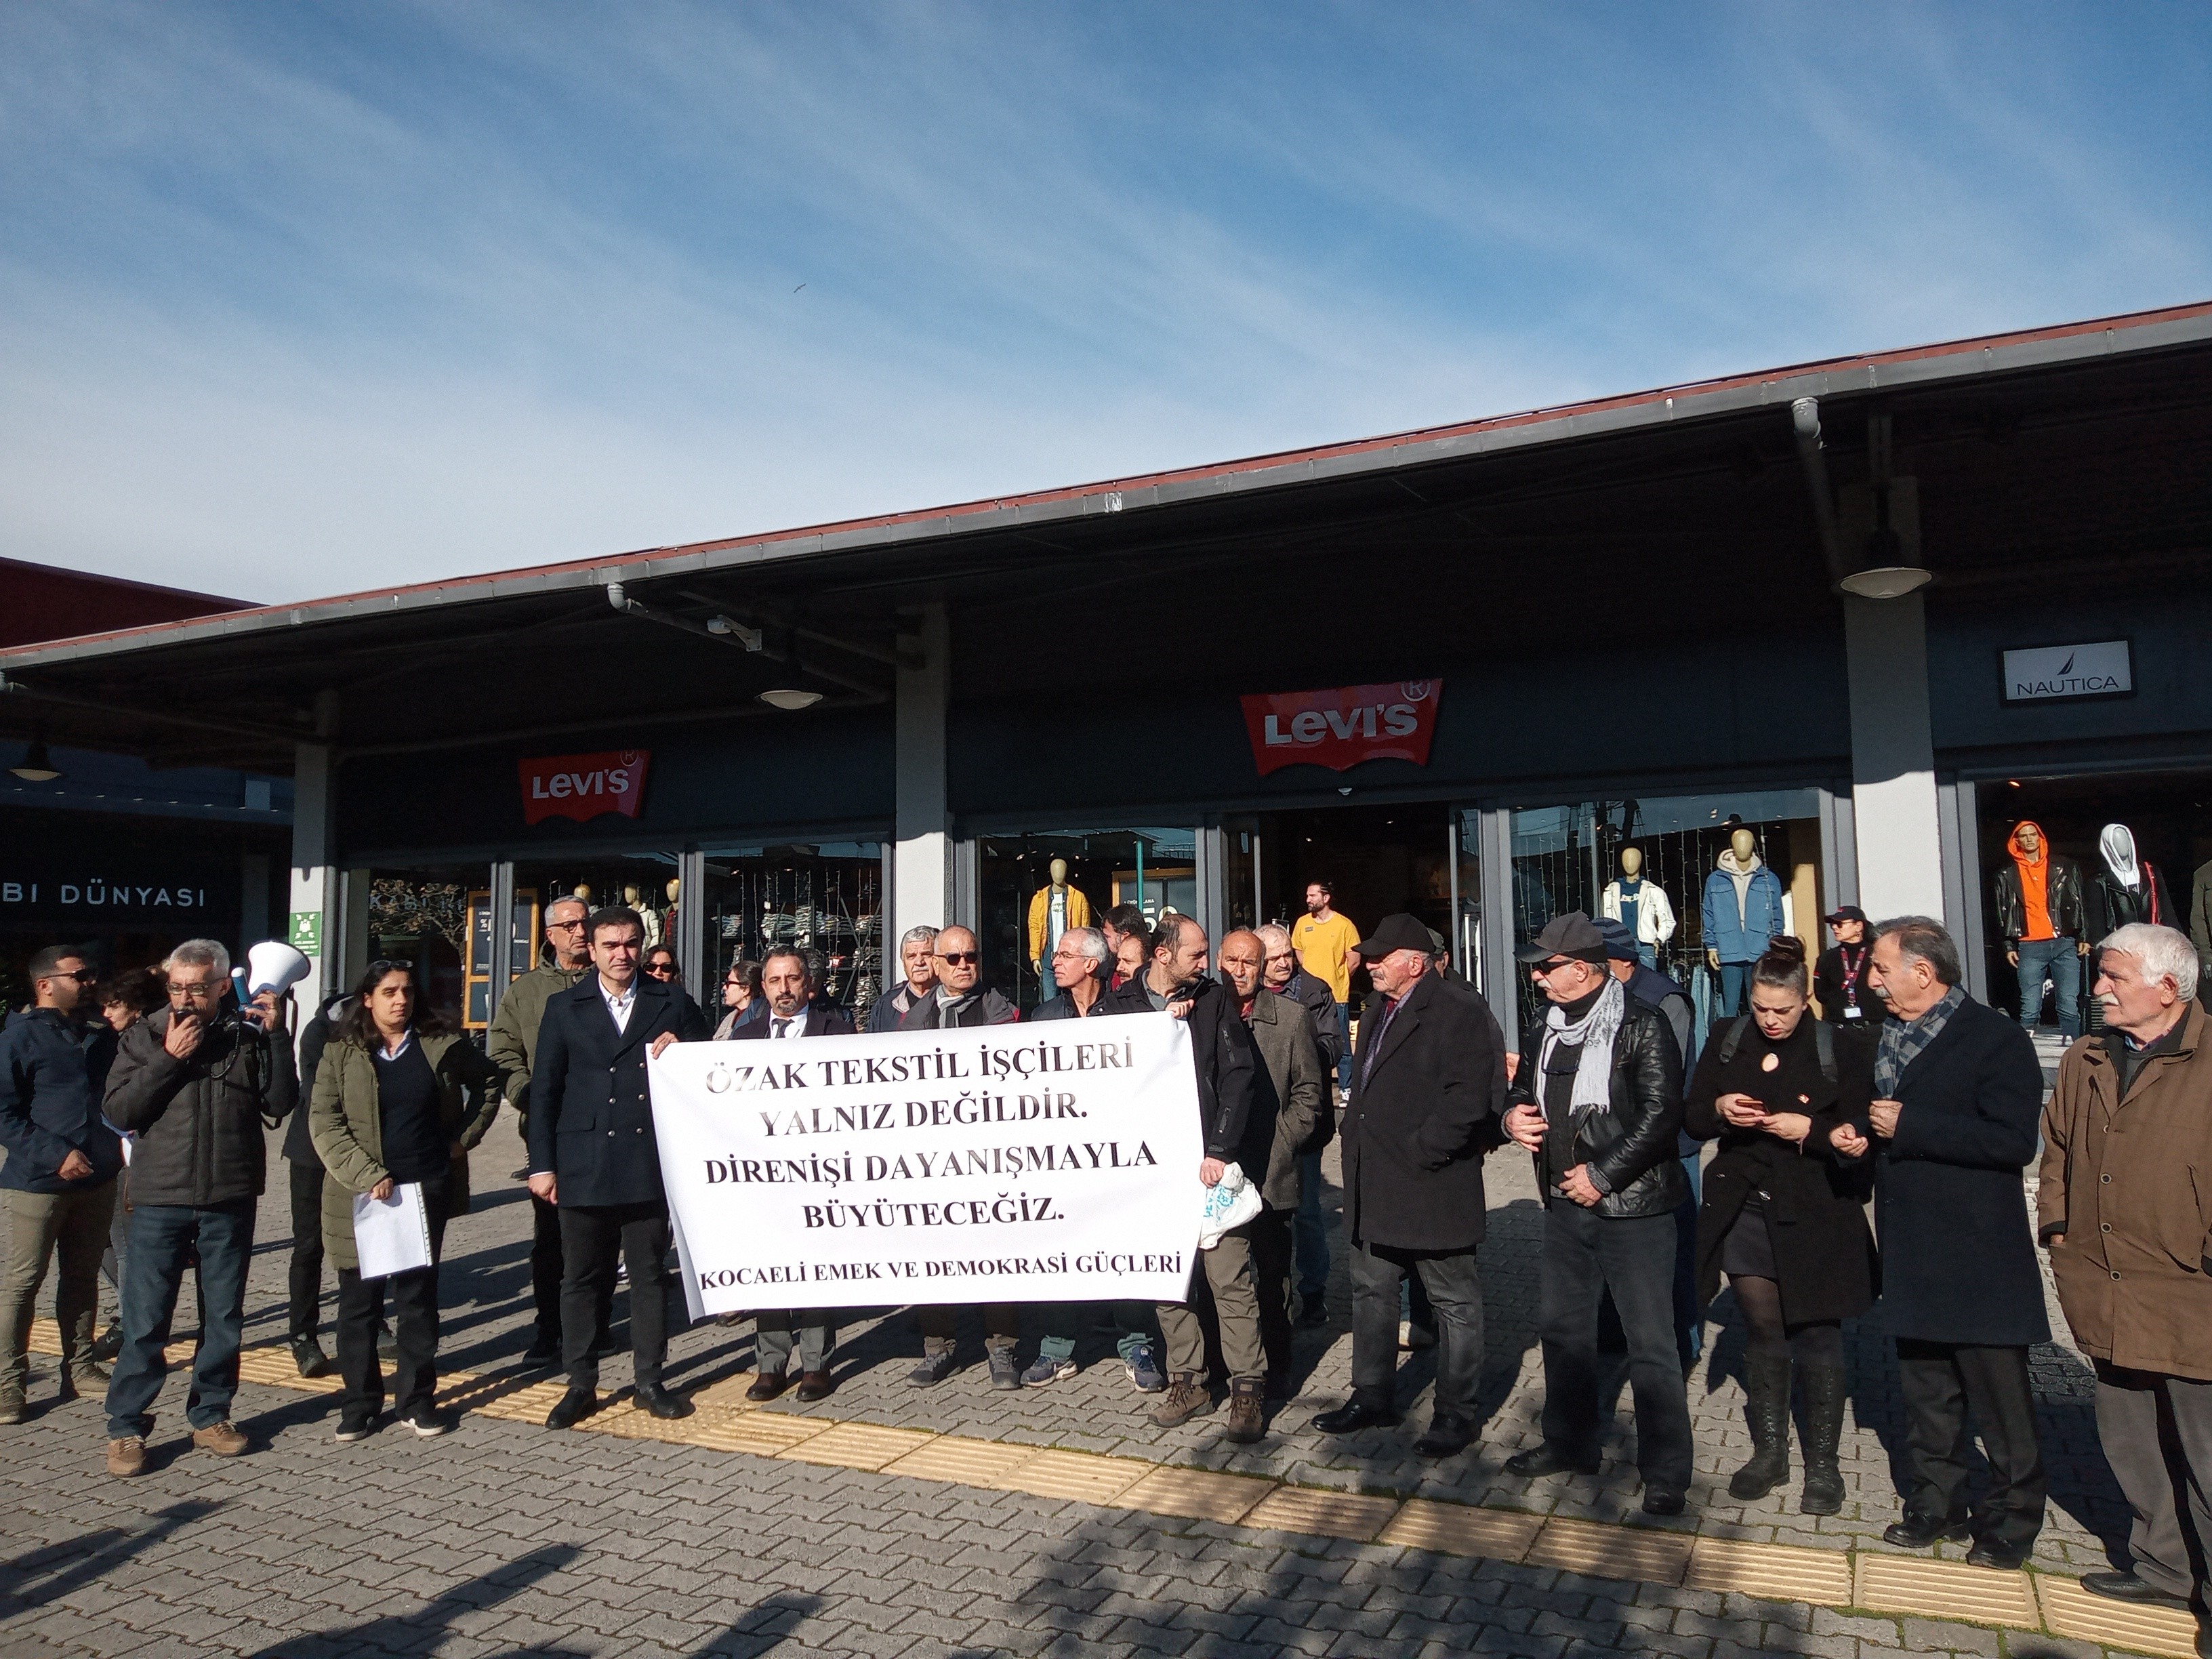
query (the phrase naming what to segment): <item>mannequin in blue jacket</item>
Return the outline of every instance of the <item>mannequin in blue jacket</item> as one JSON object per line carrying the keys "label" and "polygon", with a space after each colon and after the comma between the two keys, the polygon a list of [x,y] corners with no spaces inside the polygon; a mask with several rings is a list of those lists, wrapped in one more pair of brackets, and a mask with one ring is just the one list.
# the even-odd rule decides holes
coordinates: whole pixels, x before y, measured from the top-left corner
{"label": "mannequin in blue jacket", "polygon": [[1720,855],[1704,887],[1701,920],[1708,963],[1720,975],[1720,1000],[1715,1016],[1726,1017],[1741,1013],[1750,970],[1772,936],[1786,931],[1784,889],[1779,877],[1758,857],[1756,838],[1751,829],[1739,825],[1732,832],[1729,849]]}

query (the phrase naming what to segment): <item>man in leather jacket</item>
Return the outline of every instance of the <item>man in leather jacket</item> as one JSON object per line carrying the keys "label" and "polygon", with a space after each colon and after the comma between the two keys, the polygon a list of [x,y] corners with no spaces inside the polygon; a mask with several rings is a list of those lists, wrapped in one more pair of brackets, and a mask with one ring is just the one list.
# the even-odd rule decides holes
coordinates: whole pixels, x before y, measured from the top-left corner
{"label": "man in leather jacket", "polygon": [[1692,1474],[1692,1436],[1672,1318],[1676,1239],[1674,1213],[1688,1192],[1676,1150],[1683,1116],[1681,1057],[1663,1015],[1630,1000],[1607,969],[1605,939],[1584,913],[1559,916],[1520,953],[1552,1005],[1547,1018],[1525,1034],[1505,1131],[1534,1155],[1546,1214],[1540,1319],[1546,1384],[1541,1443],[1508,1460],[1507,1471],[1524,1478],[1599,1468],[1597,1335],[1600,1303],[1610,1291],[1628,1342],[1645,1512],[1680,1514]]}

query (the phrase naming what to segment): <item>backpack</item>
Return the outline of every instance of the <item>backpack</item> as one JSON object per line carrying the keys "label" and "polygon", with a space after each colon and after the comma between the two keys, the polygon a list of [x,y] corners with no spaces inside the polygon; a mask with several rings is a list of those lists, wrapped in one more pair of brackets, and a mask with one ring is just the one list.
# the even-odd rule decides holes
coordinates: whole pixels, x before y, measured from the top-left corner
{"label": "backpack", "polygon": [[[1832,1085],[1838,1080],[1838,1071],[1835,1054],[1833,1030],[1826,1021],[1815,1021],[1814,1034],[1818,1066],[1824,1076]],[[1751,1026],[1753,1017],[1746,1013],[1734,1018],[1718,1051],[1720,1061],[1724,1065],[1731,1060],[1743,1036]]]}

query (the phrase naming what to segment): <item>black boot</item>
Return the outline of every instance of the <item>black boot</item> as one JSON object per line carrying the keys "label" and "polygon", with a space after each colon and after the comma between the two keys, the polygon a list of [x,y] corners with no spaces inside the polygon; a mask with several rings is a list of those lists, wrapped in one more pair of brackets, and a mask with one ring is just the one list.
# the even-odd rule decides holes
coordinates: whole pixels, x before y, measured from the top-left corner
{"label": "black boot", "polygon": [[1799,1509],[1801,1513],[1820,1516],[1838,1514],[1845,1498],[1845,1486],[1838,1468],[1838,1455],[1847,1394],[1847,1375],[1842,1366],[1808,1367],[1802,1375],[1807,1413],[1803,1440],[1805,1474]]}
{"label": "black boot", "polygon": [[1753,1449],[1753,1457],[1732,1476],[1729,1489],[1731,1497],[1740,1502],[1756,1502],[1786,1480],[1790,1469],[1789,1450],[1791,1362],[1786,1352],[1778,1357],[1747,1355],[1743,1375],[1748,1400],[1747,1416]]}

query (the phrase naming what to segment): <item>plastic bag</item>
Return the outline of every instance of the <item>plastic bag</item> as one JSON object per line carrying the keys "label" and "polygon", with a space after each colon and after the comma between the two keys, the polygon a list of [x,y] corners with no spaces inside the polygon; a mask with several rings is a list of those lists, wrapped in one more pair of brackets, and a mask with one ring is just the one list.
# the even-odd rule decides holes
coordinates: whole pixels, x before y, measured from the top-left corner
{"label": "plastic bag", "polygon": [[1236,1163],[1229,1163],[1218,1184],[1205,1189],[1199,1237],[1200,1249],[1213,1249],[1226,1232],[1259,1216],[1262,1206],[1261,1196]]}

